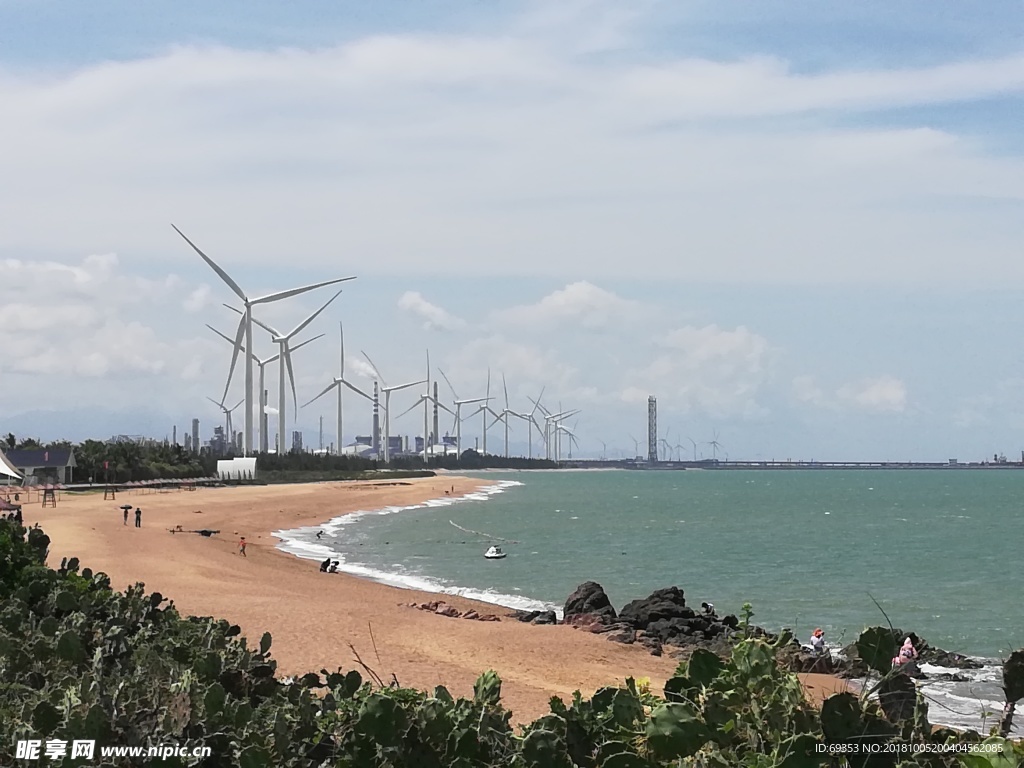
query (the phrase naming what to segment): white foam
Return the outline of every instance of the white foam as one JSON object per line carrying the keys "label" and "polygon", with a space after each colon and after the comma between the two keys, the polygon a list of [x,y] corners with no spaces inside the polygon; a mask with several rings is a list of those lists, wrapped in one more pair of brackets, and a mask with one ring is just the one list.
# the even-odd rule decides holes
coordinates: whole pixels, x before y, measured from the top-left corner
{"label": "white foam", "polygon": [[322,530],[327,535],[334,536],[342,526],[350,525],[364,517],[394,514],[403,511],[433,506],[444,506],[465,501],[484,501],[508,488],[524,485],[520,482],[506,480],[464,496],[430,500],[417,505],[387,507],[376,510],[361,510],[334,518],[322,525],[275,531],[272,535],[280,539],[277,548],[303,559],[322,561],[326,556],[339,562],[338,571],[365,578],[395,587],[433,593],[453,595],[518,610],[554,610],[560,620],[563,612],[559,606],[523,596],[505,594],[494,591],[455,586],[417,575],[401,572],[401,564],[395,564],[396,571],[386,571],[355,563],[346,562],[344,555],[338,553],[325,543],[301,540],[296,537]]}

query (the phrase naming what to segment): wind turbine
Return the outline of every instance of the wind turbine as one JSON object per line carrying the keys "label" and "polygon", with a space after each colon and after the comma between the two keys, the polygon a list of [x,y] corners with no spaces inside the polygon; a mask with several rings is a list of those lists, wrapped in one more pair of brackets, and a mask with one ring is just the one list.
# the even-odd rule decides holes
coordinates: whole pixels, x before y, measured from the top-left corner
{"label": "wind turbine", "polygon": [[372,397],[352,384],[344,378],[345,365],[343,325],[339,320],[340,344],[340,375],[335,379],[315,397],[302,406],[304,408],[327,393],[333,388],[337,388],[337,454],[341,456],[343,445],[343,384],[372,403]]}
{"label": "wind turbine", "polygon": [[470,398],[460,400],[452,385],[443,371],[439,367],[439,371],[452,392],[456,409],[455,414],[456,441],[457,445],[457,453],[461,460],[461,406],[476,403],[483,402],[489,399],[488,397]]}
{"label": "wind turbine", "polygon": [[232,428],[232,412],[238,408],[244,401],[244,399],[240,401],[230,409],[226,407],[223,401],[219,402],[212,398],[207,397],[207,399],[221,409],[225,416],[225,440],[226,444],[230,444],[232,440],[233,429]]}
{"label": "wind turbine", "polygon": [[[259,424],[260,446],[260,452],[267,453],[269,449],[269,437],[265,418],[267,406],[265,384],[265,366],[281,358],[279,353],[264,360],[259,359],[255,354],[251,355],[253,360],[259,368],[259,406],[260,420]],[[236,341],[206,323],[209,329],[229,343],[234,345]],[[290,351],[294,352],[323,336],[323,333],[297,345]],[[226,389],[230,387],[231,380],[230,375],[226,385]]]}
{"label": "wind turbine", "polygon": [[723,447],[717,440],[718,436],[718,431],[714,430],[713,440],[708,443],[713,449],[713,459],[717,461],[717,449]]}
{"label": "wind turbine", "polygon": [[[429,350],[426,351],[426,390],[414,404],[397,416],[396,420],[412,410],[422,403],[424,408],[424,430],[423,434],[424,446],[424,464],[428,460],[430,445],[431,447],[429,422],[430,408],[431,404],[444,410],[453,415],[455,413],[438,401],[431,393]],[[434,445],[436,445],[439,438],[437,434],[433,435]]]}
{"label": "wind turbine", "polygon": [[384,394],[385,398],[384,408],[385,412],[384,429],[384,438],[383,460],[386,464],[390,458],[389,434],[391,414],[390,405],[390,396],[392,392],[404,389],[424,383],[427,380],[419,380],[400,385],[388,387],[384,379],[375,365],[365,352],[362,352],[363,356],[367,359],[377,376],[382,385],[381,390]]}
{"label": "wind turbine", "polygon": [[[489,396],[490,382],[490,370],[488,366],[487,377],[486,396],[485,401],[481,403],[476,412],[482,415],[482,436],[483,441],[482,448],[483,454],[487,455],[487,433],[488,429],[487,422],[487,416],[488,412],[498,418],[498,414],[489,406],[490,394]],[[506,454],[507,452],[507,427],[506,429]]]}
{"label": "wind turbine", "polygon": [[[278,453],[285,453],[286,427],[286,399],[285,376],[286,372],[292,389],[294,405],[297,417],[298,406],[291,357],[290,340],[307,326],[327,308],[343,292],[339,290],[335,295],[288,333],[284,334],[270,326],[249,315],[251,321],[271,334],[273,342],[279,345],[280,362],[279,367],[279,402],[278,425]],[[228,307],[234,311],[239,312],[234,307]]]}
{"label": "wind turbine", "polygon": [[[243,317],[238,326],[228,379],[230,380],[243,339],[247,352],[253,353],[252,330],[252,307],[258,304],[265,304],[292,297],[321,287],[355,279],[354,276],[325,281],[298,288],[282,291],[251,299],[227,273],[172,224],[175,230],[217,274],[243,302],[245,309]],[[245,422],[243,442],[243,455],[248,456],[252,451],[253,427],[252,423],[253,409],[252,391],[253,387],[253,368],[251,355],[247,355],[245,370]]]}
{"label": "wind turbine", "polygon": [[598,442],[600,442],[602,446],[602,452],[601,459],[602,461],[606,460],[606,444],[603,440],[598,440]]}
{"label": "wind turbine", "polygon": [[568,458],[572,460],[572,447],[575,445],[578,450],[578,443],[574,431],[558,423],[555,430],[559,433],[565,434],[569,437],[570,441],[569,453]]}
{"label": "wind turbine", "polygon": [[528,420],[529,416],[524,414],[520,414],[510,409],[508,399],[507,386],[504,373],[502,373],[502,379],[505,403],[505,407],[500,414],[497,414],[495,419],[490,426],[492,427],[500,421],[504,421],[504,457],[509,458],[509,445],[508,441],[509,435],[509,425],[508,420],[509,416],[514,416],[518,418]]}
{"label": "wind turbine", "polygon": [[540,401],[543,396],[546,387],[542,387],[541,391],[536,401],[534,401],[534,407],[529,413],[519,414],[515,414],[520,418],[526,420],[528,424],[528,459],[532,460],[532,430],[533,426],[537,426],[539,434],[543,431],[535,416],[536,412],[540,406]]}
{"label": "wind turbine", "polygon": [[691,438],[687,437],[686,439],[691,442],[693,449],[693,460],[696,464],[697,460],[697,443]]}
{"label": "wind turbine", "polygon": [[634,443],[634,459],[639,455],[639,441],[635,439],[632,435],[628,435],[629,439],[631,439]]}

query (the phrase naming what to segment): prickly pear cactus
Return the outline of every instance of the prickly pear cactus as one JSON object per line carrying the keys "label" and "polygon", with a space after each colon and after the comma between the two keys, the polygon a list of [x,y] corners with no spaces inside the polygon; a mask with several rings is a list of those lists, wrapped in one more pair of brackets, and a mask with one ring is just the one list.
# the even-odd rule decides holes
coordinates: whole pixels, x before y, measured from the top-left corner
{"label": "prickly pear cactus", "polygon": [[880,627],[870,627],[861,633],[856,642],[857,651],[860,657],[871,669],[884,675],[892,669],[892,661],[898,650],[896,641],[891,630]]}
{"label": "prickly pear cactus", "polygon": [[1020,649],[1013,652],[1003,665],[1002,671],[1003,679],[1003,689],[1007,702],[1016,702],[1024,698],[1024,649]]}
{"label": "prickly pear cactus", "polygon": [[665,703],[652,710],[646,729],[647,741],[653,755],[659,759],[673,759],[692,756],[709,740],[710,734],[696,712],[691,706],[681,703]]}

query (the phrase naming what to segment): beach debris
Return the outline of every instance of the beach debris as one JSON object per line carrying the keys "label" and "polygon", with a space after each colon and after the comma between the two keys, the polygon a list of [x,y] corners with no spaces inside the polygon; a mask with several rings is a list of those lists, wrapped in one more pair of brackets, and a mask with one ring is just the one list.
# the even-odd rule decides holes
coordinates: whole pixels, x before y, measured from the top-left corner
{"label": "beach debris", "polygon": [[219,534],[220,530],[202,529],[188,529],[190,530],[183,529],[182,525],[178,525],[173,528],[167,530],[173,534],[180,532],[187,533],[193,533],[198,534],[204,537],[210,537]]}
{"label": "beach debris", "polygon": [[505,543],[516,544],[521,543],[518,541],[504,538],[490,534],[469,529],[461,526],[455,523],[451,520],[449,520],[450,524],[458,529],[484,538],[490,540],[495,540],[505,542]]}
{"label": "beach debris", "polygon": [[420,604],[413,602],[401,605],[426,611],[439,615],[454,618],[460,618],[479,621],[500,621],[499,617],[493,614],[481,614],[472,609],[462,612],[443,601],[432,601]]}

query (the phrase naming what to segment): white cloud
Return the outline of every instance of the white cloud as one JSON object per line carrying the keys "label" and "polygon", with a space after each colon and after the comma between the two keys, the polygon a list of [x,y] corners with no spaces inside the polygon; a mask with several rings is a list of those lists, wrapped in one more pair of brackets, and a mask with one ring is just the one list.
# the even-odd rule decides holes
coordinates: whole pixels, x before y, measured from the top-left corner
{"label": "white cloud", "polygon": [[904,382],[892,376],[882,376],[844,385],[837,392],[837,396],[840,402],[851,404],[866,411],[875,412],[901,412],[905,410],[907,403],[907,391]]}
{"label": "white cloud", "polygon": [[646,402],[647,396],[653,394],[662,402],[683,413],[698,410],[713,416],[751,416],[764,412],[757,400],[757,395],[770,376],[772,350],[767,340],[742,325],[730,331],[713,324],[702,327],[688,326],[675,329],[656,341],[663,351],[646,367],[632,375],[633,382],[622,390],[620,399],[633,403]]}
{"label": "white cloud", "polygon": [[[565,44],[590,9],[521,24],[488,36],[421,34],[365,37],[327,48],[243,51],[222,47],[180,47],[152,58],[111,62],[57,75],[6,73],[0,83],[7,118],[0,127],[0,142],[20,149],[1,158],[0,256],[28,249],[53,253],[111,239],[122,254],[185,253],[158,211],[173,211],[176,222],[228,267],[279,264],[283,254],[301,254],[304,266],[336,267],[337,247],[359,255],[363,273],[518,274],[609,280],[645,272],[665,279],[840,280],[884,274],[890,280],[919,280],[926,257],[930,279],[1024,283],[1014,214],[990,210],[991,202],[1024,200],[1024,164],[1018,157],[987,157],[980,145],[922,123],[904,128],[843,128],[849,113],[1019,93],[1024,87],[1024,58],[1018,55],[911,69],[835,70],[807,76],[780,59],[749,56],[727,61],[681,57],[589,56],[593,47],[612,46],[628,24],[605,6],[582,49]],[[764,116],[805,115],[799,123],[764,126]],[[63,211],[60,228],[48,225],[51,210]],[[977,249],[978,230],[986,232],[986,248]],[[958,212],[947,216],[937,199]]]}
{"label": "white cloud", "polygon": [[564,289],[559,289],[544,297],[537,304],[519,306],[495,312],[494,317],[496,321],[513,325],[540,327],[549,327],[556,324],[563,324],[593,330],[603,329],[640,311],[640,304],[622,298],[587,281],[579,281],[567,285]]}
{"label": "white cloud", "polygon": [[183,304],[185,311],[191,313],[196,313],[215,303],[210,286],[204,283],[199,286],[189,293]]}
{"label": "white cloud", "polygon": [[407,291],[398,299],[398,307],[416,316],[424,321],[423,326],[425,330],[434,330],[451,331],[460,329],[465,326],[465,322],[442,308],[429,302],[419,292]]}
{"label": "white cloud", "polygon": [[803,375],[794,378],[791,383],[793,396],[798,403],[831,410],[846,409],[877,413],[892,412],[904,412],[907,406],[907,390],[904,381],[889,375],[867,378],[845,383],[829,394],[819,386],[815,377]]}

